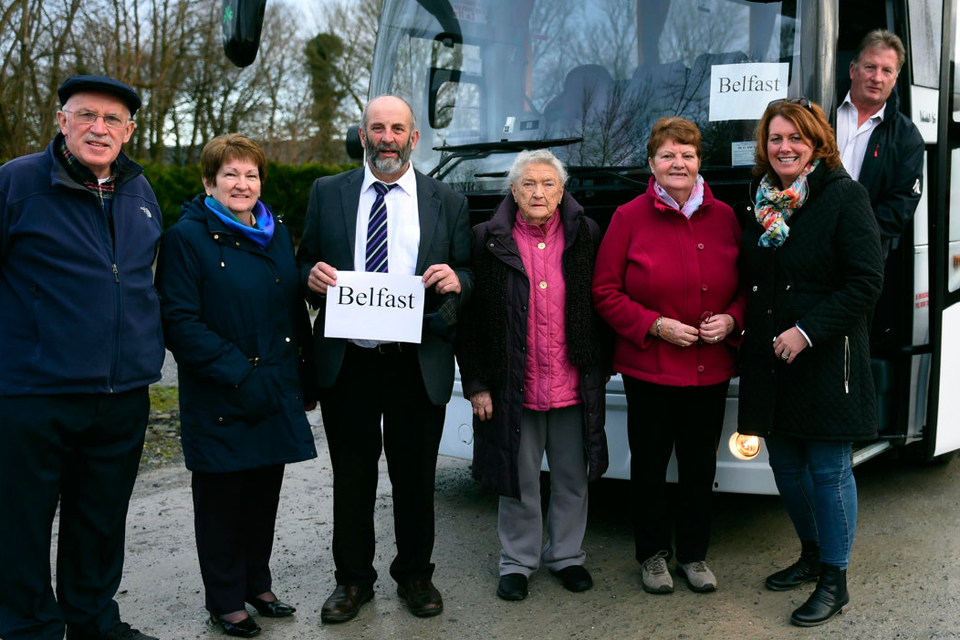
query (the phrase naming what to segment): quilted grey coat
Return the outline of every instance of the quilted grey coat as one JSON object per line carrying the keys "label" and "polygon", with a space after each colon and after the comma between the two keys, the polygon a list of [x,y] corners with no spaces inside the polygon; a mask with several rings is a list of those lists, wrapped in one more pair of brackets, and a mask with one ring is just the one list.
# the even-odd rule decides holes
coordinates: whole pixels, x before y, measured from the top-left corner
{"label": "quilted grey coat", "polygon": [[[847,441],[875,439],[877,427],[875,394],[870,367],[868,321],[883,284],[883,265],[878,228],[866,190],[841,168],[829,171],[823,162],[808,178],[810,191],[807,201],[788,221],[790,231],[787,240],[778,248],[761,248],[757,242],[764,229],[754,218],[746,222],[741,253],[741,279],[750,290],[742,349],[739,407],[739,432],[763,436],[773,433],[808,439]],[[773,338],[799,322],[813,344],[799,353],[790,365],[774,356]],[[754,195],[759,179],[751,187]]]}

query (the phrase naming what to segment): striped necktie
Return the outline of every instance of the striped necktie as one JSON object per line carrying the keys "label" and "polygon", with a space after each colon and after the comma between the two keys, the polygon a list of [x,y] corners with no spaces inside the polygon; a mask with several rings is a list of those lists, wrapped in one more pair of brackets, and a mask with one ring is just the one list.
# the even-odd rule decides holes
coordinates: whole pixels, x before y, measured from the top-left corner
{"label": "striped necktie", "polygon": [[387,184],[380,182],[374,182],[373,186],[376,192],[376,197],[369,216],[366,251],[366,272],[388,272],[388,249],[387,242],[388,236],[387,213],[385,198],[386,193],[396,187],[398,184]]}

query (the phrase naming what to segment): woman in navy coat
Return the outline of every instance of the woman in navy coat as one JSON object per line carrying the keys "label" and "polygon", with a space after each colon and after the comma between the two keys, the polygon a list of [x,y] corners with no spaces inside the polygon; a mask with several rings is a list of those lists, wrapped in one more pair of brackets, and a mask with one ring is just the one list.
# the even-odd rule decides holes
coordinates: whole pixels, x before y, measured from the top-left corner
{"label": "woman in navy coat", "polygon": [[162,241],[156,277],[166,343],[178,360],[182,440],[186,466],[191,470],[198,552],[210,618],[230,636],[252,637],[261,631],[244,606],[249,602],[262,616],[277,617],[290,616],[296,609],[279,601],[273,593],[269,565],[284,465],[316,457],[315,445],[304,408],[312,408],[313,398],[303,394],[311,387],[299,376],[310,369],[303,363],[303,346],[309,345],[310,329],[289,232],[259,199],[266,164],[263,152],[253,141],[236,133],[213,138],[201,152],[201,170],[206,193],[185,204],[179,222],[167,231]]}

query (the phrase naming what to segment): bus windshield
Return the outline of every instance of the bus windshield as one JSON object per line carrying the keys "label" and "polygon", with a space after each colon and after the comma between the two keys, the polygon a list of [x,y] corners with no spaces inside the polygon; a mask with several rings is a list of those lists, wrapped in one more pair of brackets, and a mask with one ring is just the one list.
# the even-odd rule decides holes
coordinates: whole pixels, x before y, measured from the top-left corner
{"label": "bus windshield", "polygon": [[[646,144],[651,126],[660,116],[681,115],[697,123],[703,134],[703,169],[752,165],[755,124],[769,100],[801,93],[799,66],[799,0],[760,3],[741,0],[386,0],[383,5],[370,94],[394,93],[411,100],[422,136],[413,158],[419,169],[430,172],[453,148],[479,150],[456,164],[444,179],[462,191],[485,190],[501,178],[513,159],[507,152],[525,141],[541,141],[571,167],[647,168]],[[489,143],[508,143],[497,152]]]}

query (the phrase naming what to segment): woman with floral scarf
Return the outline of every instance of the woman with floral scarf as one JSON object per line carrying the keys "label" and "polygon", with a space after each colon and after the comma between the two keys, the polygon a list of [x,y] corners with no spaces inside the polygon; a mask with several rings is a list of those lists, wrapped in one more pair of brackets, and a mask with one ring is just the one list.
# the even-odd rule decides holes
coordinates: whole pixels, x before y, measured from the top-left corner
{"label": "woman with floral scarf", "polygon": [[857,520],[857,493],[851,465],[851,443],[877,437],[876,403],[870,366],[868,320],[882,287],[883,267],[878,230],[866,190],[842,168],[834,133],[821,108],[802,98],[775,101],[768,106],[759,124],[752,212],[755,219],[744,226],[741,281],[750,289],[741,354],[739,433],[764,436],[780,495],[802,544],[798,562],[766,578],[766,587],[777,592],[793,589],[816,579],[814,594],[790,616],[796,626],[819,626],[849,605],[846,577]]}

